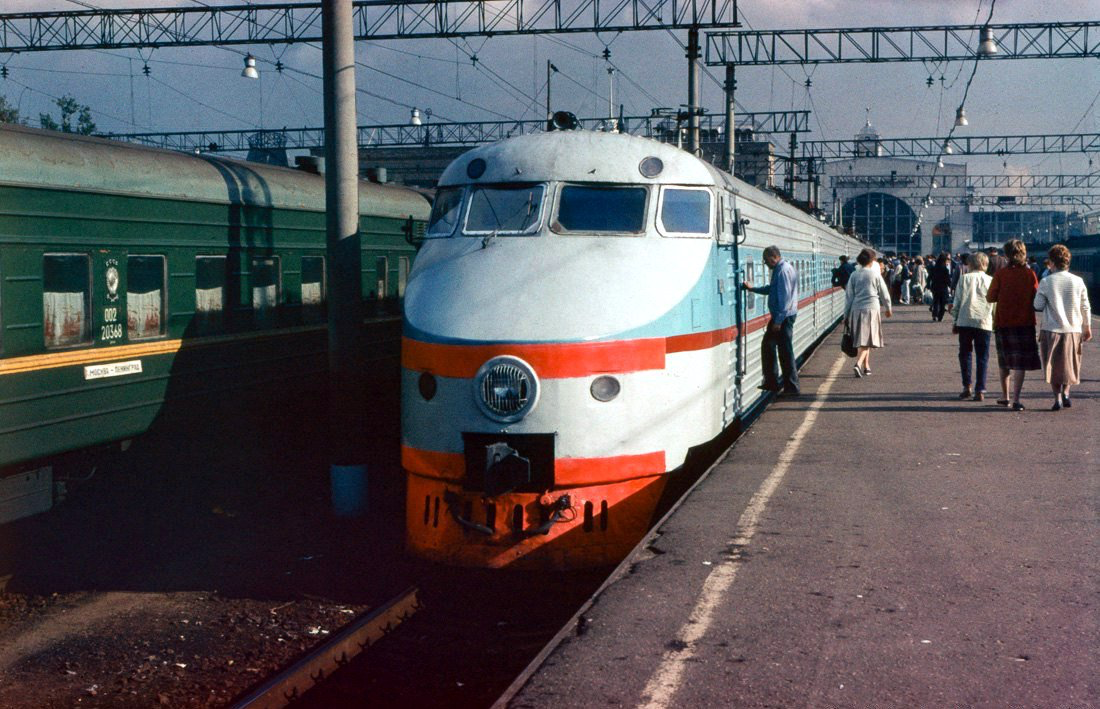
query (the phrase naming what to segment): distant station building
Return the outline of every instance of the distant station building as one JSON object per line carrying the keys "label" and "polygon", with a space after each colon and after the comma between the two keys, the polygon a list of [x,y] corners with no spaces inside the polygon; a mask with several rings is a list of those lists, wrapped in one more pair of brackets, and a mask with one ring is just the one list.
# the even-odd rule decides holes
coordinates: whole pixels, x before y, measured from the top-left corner
{"label": "distant station building", "polygon": [[[865,238],[880,251],[912,255],[965,250],[972,237],[972,221],[968,207],[937,205],[937,198],[957,204],[966,194],[966,187],[940,185],[943,176],[962,176],[950,185],[965,185],[966,165],[945,163],[939,168],[936,162],[882,156],[881,137],[869,120],[854,138],[855,154],[852,158],[827,162],[821,170],[823,189],[821,195],[823,209],[839,224]],[[929,189],[934,175],[937,187]]]}

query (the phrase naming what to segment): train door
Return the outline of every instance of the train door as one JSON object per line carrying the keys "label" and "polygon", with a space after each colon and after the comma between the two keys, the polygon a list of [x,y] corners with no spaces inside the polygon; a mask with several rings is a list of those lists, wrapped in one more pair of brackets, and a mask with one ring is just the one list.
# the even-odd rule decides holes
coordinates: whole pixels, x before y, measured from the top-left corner
{"label": "train door", "polygon": [[741,384],[744,368],[744,297],[741,287],[746,278],[740,261],[738,244],[739,212],[734,207],[732,196],[723,190],[720,201],[721,219],[719,238],[719,254],[723,271],[724,295],[723,305],[725,309],[724,320],[732,326],[733,332],[728,353],[727,370],[723,401],[723,429],[732,424],[741,411]]}
{"label": "train door", "polygon": [[125,339],[127,328],[126,278],[127,274],[127,254],[121,250],[99,249],[92,253],[92,305],[91,309],[92,333],[95,344],[99,346],[120,344]]}

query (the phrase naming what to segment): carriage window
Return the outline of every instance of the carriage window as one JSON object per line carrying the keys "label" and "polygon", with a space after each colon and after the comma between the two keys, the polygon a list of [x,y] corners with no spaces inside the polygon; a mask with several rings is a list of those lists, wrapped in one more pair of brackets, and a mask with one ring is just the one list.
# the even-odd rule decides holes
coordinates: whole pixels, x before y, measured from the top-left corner
{"label": "carriage window", "polygon": [[443,188],[438,191],[433,204],[426,234],[426,238],[440,238],[452,235],[459,220],[461,208],[463,192],[462,188]]}
{"label": "carriage window", "polygon": [[301,299],[304,321],[312,323],[323,321],[325,316],[323,306],[326,298],[324,257],[314,256],[303,256],[301,263]]}
{"label": "carriage window", "polygon": [[658,220],[663,232],[670,234],[679,234],[703,236],[709,236],[711,232],[711,193],[706,189],[667,188],[662,191],[662,198]]}
{"label": "carriage window", "polygon": [[279,257],[261,257],[251,259],[251,276],[253,319],[255,326],[262,328],[276,327],[277,323],[277,311],[280,295],[280,287],[281,283]]}
{"label": "carriage window", "polygon": [[388,258],[385,256],[376,257],[376,296],[378,300],[383,300],[386,296],[388,289]]}
{"label": "carriage window", "polygon": [[499,185],[491,187],[476,187],[471,192],[464,230],[464,234],[477,235],[503,234],[518,235],[531,234],[537,231],[541,221],[542,205],[545,188],[543,185]]}
{"label": "carriage window", "polygon": [[397,294],[399,298],[404,298],[410,267],[410,261],[408,257],[399,257],[398,284],[398,292]]}
{"label": "carriage window", "polygon": [[221,331],[224,323],[226,268],[226,258],[222,256],[198,256],[196,260],[196,296],[195,323],[199,333],[207,333]]}
{"label": "carriage window", "polygon": [[90,310],[90,257],[82,254],[45,254],[43,261],[43,309],[45,346],[49,348],[69,347],[91,341]]}
{"label": "carriage window", "polygon": [[644,232],[647,188],[643,187],[616,187],[567,185],[562,188],[559,201],[557,219],[554,225],[556,231],[558,227],[567,231],[631,233],[638,234]]}
{"label": "carriage window", "polygon": [[128,256],[127,261],[127,324],[128,338],[132,340],[158,337],[165,334],[164,304],[165,300],[166,261],[164,256]]}

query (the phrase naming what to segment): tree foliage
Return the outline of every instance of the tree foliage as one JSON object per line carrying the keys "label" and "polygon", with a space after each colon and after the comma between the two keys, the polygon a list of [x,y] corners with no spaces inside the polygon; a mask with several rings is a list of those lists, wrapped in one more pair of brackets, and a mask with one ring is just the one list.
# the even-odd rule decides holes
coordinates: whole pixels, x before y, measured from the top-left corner
{"label": "tree foliage", "polygon": [[[84,135],[89,135],[95,131],[96,125],[92,119],[90,107],[86,105],[80,105],[72,95],[66,95],[54,101],[60,111],[60,123],[47,113],[39,113],[40,126],[45,129]],[[72,120],[76,117],[75,127]]]}
{"label": "tree foliage", "polygon": [[0,123],[21,123],[18,109],[10,104],[4,95],[0,95]]}

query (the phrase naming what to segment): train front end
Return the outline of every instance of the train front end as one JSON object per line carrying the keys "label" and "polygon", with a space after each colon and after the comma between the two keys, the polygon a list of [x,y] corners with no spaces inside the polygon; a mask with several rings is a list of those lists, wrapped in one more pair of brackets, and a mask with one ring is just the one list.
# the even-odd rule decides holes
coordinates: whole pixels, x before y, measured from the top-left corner
{"label": "train front end", "polygon": [[407,476],[407,541],[414,555],[466,566],[571,568],[617,563],[650,527],[669,471],[681,465],[692,439],[716,426],[706,394],[716,348],[669,348],[693,332],[692,316],[703,317],[713,255],[713,176],[700,162],[673,147],[631,136],[574,131],[525,136],[471,151],[452,164],[442,176],[427,236],[407,285],[402,360],[402,464]]}

